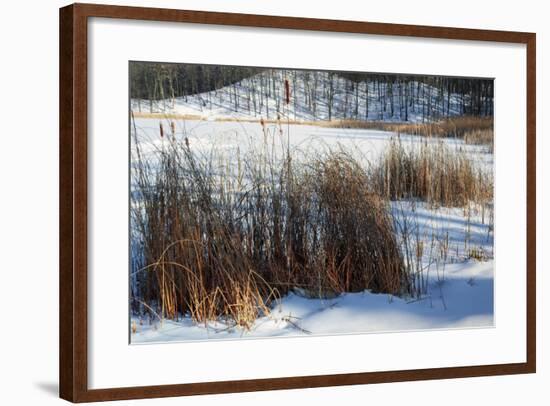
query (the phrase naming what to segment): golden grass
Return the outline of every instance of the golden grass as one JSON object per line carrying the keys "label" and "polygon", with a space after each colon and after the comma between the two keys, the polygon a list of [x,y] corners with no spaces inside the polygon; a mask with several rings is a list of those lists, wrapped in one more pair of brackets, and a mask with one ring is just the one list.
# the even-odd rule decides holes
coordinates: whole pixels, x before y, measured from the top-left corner
{"label": "golden grass", "polygon": [[467,143],[488,145],[492,152],[493,140],[493,117],[478,117],[464,116],[462,117],[455,117],[428,123],[397,123],[377,121],[347,120],[340,120],[320,122],[320,125],[333,128],[346,128],[373,129],[394,132],[398,134],[408,134],[429,137],[445,137],[462,139]]}
{"label": "golden grass", "polygon": [[174,319],[186,314],[201,324],[222,318],[246,329],[260,316],[269,314],[273,301],[295,288],[315,297],[328,297],[344,292],[373,291],[398,295],[410,292],[410,281],[406,274],[387,204],[372,187],[369,175],[354,159],[343,153],[312,157],[306,164],[294,163],[290,154],[282,161],[271,160],[269,154],[257,153],[246,160],[237,162],[241,174],[235,177],[223,170],[211,171],[213,161],[206,161],[193,153],[187,143],[172,142],[160,155],[160,168],[151,171],[146,161],[134,162],[133,177],[139,202],[132,208],[132,228],[141,244],[141,266],[135,270],[140,282],[139,297],[163,317]]}
{"label": "golden grass", "polygon": [[417,198],[436,206],[465,207],[471,202],[483,205],[493,201],[493,182],[492,173],[476,167],[463,150],[452,151],[443,143],[423,143],[419,148],[405,149],[399,140],[393,139],[377,166],[373,171],[373,178],[380,194],[392,200],[397,200],[405,198]]}
{"label": "golden grass", "polygon": [[147,112],[143,112],[133,111],[132,113],[133,117],[138,118],[166,119],[179,120],[206,120],[207,118],[206,116],[202,116],[197,114],[184,114],[176,113],[154,112],[155,113]]}

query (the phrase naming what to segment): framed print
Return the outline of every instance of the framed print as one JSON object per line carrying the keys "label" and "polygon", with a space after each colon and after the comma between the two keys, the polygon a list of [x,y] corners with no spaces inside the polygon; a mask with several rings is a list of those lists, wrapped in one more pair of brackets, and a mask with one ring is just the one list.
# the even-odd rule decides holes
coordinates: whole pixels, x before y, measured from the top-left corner
{"label": "framed print", "polygon": [[143,398],[524,373],[536,372],[535,322],[535,34],[527,33],[98,5],[76,4],[60,9],[60,397],[75,402]]}

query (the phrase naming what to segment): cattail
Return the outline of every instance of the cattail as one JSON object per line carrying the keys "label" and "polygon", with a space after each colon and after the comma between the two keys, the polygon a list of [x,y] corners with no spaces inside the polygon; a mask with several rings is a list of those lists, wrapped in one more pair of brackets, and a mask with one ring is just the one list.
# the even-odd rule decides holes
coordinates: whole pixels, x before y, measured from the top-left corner
{"label": "cattail", "polygon": [[164,136],[164,132],[162,122],[159,122],[160,136],[162,139]]}
{"label": "cattail", "polygon": [[174,121],[170,121],[170,124],[172,135],[175,135],[175,125]]}
{"label": "cattail", "polygon": [[285,79],[285,103],[288,105],[290,102],[290,87],[288,79]]}

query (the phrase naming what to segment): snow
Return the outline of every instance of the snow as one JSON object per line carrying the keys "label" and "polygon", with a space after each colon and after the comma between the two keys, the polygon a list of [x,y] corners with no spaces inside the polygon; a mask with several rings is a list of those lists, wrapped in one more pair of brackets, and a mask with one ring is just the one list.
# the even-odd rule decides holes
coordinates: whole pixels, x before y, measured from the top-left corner
{"label": "snow", "polygon": [[259,318],[249,331],[219,322],[205,324],[194,324],[188,317],[180,321],[162,320],[146,320],[133,317],[137,331],[131,335],[131,343],[147,343],[195,340],[276,337],[336,334],[375,333],[415,330],[486,327],[493,327],[493,261],[481,262],[467,261],[448,265],[444,281],[434,280],[431,286],[432,292],[421,299],[413,301],[384,294],[374,294],[367,291],[356,293],[346,293],[332,299],[308,299],[291,292],[275,306],[270,315]]}
{"label": "snow", "polygon": [[[135,127],[142,151],[152,153],[161,150],[168,137],[173,137],[181,143],[186,137],[193,151],[208,155],[214,150],[228,156],[238,153],[244,154],[251,149],[259,148],[264,139],[263,127],[259,122],[194,120],[162,118],[136,118],[131,122]],[[273,139],[275,147],[280,153],[288,141],[294,154],[300,156],[299,151],[316,152],[327,152],[342,147],[355,153],[356,158],[367,159],[372,162],[378,159],[392,139],[397,139],[398,135],[391,132],[367,129],[331,128],[317,125],[295,124],[288,124],[283,121],[279,123],[264,124],[270,143]],[[473,162],[491,170],[493,165],[493,155],[486,152],[486,146],[466,144],[460,139],[448,139],[433,138],[429,139],[419,136],[400,134],[398,138],[405,149],[419,148],[421,144],[427,142],[432,144],[443,143],[450,149],[467,153]],[[160,137],[160,124],[162,124],[166,137]],[[175,126],[175,134],[171,134],[171,125]]]}
{"label": "snow", "polygon": [[[159,320],[154,317],[132,316],[131,343],[178,342],[192,340],[281,337],[310,335],[375,333],[417,330],[492,327],[494,322],[493,295],[494,277],[492,207],[437,208],[415,201],[391,202],[391,209],[396,222],[399,242],[404,246],[408,237],[413,251],[420,242],[425,246],[420,264],[428,288],[421,298],[399,297],[369,292],[348,293],[329,299],[304,298],[298,291],[292,292],[273,305],[271,313],[257,319],[249,331],[220,320],[203,324],[196,324],[187,316],[180,316],[179,320]],[[154,103],[153,111],[163,113],[149,118],[138,114],[131,122],[132,132],[139,142],[142,153],[154,162],[157,153],[165,148],[165,143],[188,141],[193,152],[208,157],[244,158],[249,151],[257,150],[267,138],[278,155],[289,145],[293,155],[322,153],[335,150],[343,146],[359,159],[375,163],[392,140],[398,139],[408,149],[417,148],[424,143],[444,143],[449,150],[467,154],[477,166],[488,171],[493,170],[493,155],[483,146],[469,145],[458,139],[427,139],[423,137],[366,129],[331,128],[307,121],[327,119],[326,106],[318,105],[315,115],[303,105],[287,107],[282,113],[282,119],[261,124],[259,120],[267,114],[248,112],[243,101],[235,112],[230,104],[215,104],[220,93],[231,89],[222,89],[210,94],[201,94]],[[397,120],[384,113],[382,108],[369,100],[369,114],[374,119]],[[334,118],[344,118],[349,112],[340,108],[346,93],[336,92]],[[148,112],[149,102],[132,100],[132,111]],[[451,96],[451,114],[459,114],[460,100]],[[411,107],[410,120],[419,120],[420,104]],[[246,79],[239,83],[245,95],[254,79]],[[268,100],[272,120],[278,100],[272,98]],[[407,221],[408,236],[398,227]],[[449,246],[444,254],[438,254],[443,243]],[[298,101],[303,90],[303,85],[298,87]],[[358,107],[366,107],[364,98]],[[369,98],[375,90],[369,88]],[[165,136],[160,137],[160,125]]]}
{"label": "snow", "polygon": [[[423,202],[405,201],[392,202],[392,209],[394,217],[398,222],[408,221],[409,233],[413,239],[418,235],[418,239],[428,244],[424,251],[425,256],[424,263],[429,265],[428,257],[433,256],[427,250],[430,244],[436,245],[443,240],[448,241],[448,250],[446,261],[451,263],[465,261],[470,255],[472,250],[482,254],[486,258],[493,258],[493,250],[492,207],[477,207],[471,204],[469,214],[467,209],[441,207],[436,209],[430,208]],[[397,226],[398,237],[403,238]]]}

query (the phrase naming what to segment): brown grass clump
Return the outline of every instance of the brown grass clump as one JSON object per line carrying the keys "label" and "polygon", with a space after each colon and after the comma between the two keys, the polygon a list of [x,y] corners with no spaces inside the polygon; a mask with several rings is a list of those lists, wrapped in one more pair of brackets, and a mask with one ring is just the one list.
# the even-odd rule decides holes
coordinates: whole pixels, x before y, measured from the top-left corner
{"label": "brown grass clump", "polygon": [[175,319],[184,314],[188,314],[199,323],[226,317],[243,327],[248,327],[259,315],[269,313],[269,303],[277,297],[277,292],[271,288],[257,271],[256,265],[243,249],[243,236],[235,233],[231,219],[225,219],[222,205],[230,206],[230,202],[218,197],[223,190],[216,187],[208,169],[190,151],[189,146],[172,143],[161,153],[160,166],[157,170],[151,170],[145,161],[139,162],[139,168],[135,172],[140,205],[133,210],[132,223],[142,243],[144,266],[139,270],[143,296],[149,304],[154,304],[161,316]]}
{"label": "brown grass clump", "polygon": [[483,117],[461,116],[428,123],[398,123],[374,121],[352,120],[340,120],[325,122],[321,124],[329,127],[342,128],[374,129],[394,132],[398,134],[407,134],[431,137],[442,137],[463,139],[467,143],[488,145],[492,152],[493,138],[493,117]]}
{"label": "brown grass clump", "polygon": [[481,145],[485,145],[489,147],[488,151],[493,153],[494,147],[494,134],[492,129],[477,129],[479,130],[474,130],[467,132],[464,136],[464,140],[466,144]]}
{"label": "brown grass clump", "polygon": [[318,254],[324,263],[320,266],[324,271],[325,284],[337,292],[351,292],[360,291],[366,288],[376,292],[385,292],[399,295],[408,290],[408,283],[403,271],[402,261],[387,204],[372,188],[367,174],[350,156],[339,154],[317,163],[314,186],[318,203],[316,209],[320,215],[316,222],[320,229],[320,244],[322,248]]}
{"label": "brown grass clump", "polygon": [[472,202],[484,205],[491,201],[493,197],[493,182],[491,173],[475,167],[471,160],[462,151],[451,151],[442,143],[423,143],[420,148],[407,149],[397,140],[393,139],[378,165],[373,171],[373,175],[380,194],[392,200],[397,200],[407,198],[417,198],[436,205],[463,207]]}
{"label": "brown grass clump", "polygon": [[132,292],[135,300],[148,304],[137,308],[173,319],[186,315],[201,323],[221,319],[248,329],[258,317],[269,314],[274,301],[287,292],[294,291],[313,297],[325,297],[347,292],[369,290],[399,295],[409,292],[409,283],[386,201],[376,194],[367,172],[352,158],[344,154],[331,154],[315,157],[306,163],[295,164],[287,151],[285,160],[272,159],[269,151],[256,152],[245,160],[238,157],[231,169],[229,163],[216,164],[215,159],[202,157],[192,152],[188,142],[179,143],[170,138],[159,152],[159,167],[151,168],[141,154],[139,143],[135,141],[132,175],[134,202],[131,220],[136,256],[134,274],[137,280],[137,290]]}
{"label": "brown grass clump", "polygon": [[[288,209],[281,232],[283,237],[279,243],[283,248],[283,266],[275,267],[272,282],[284,292],[284,287],[292,288],[309,297],[332,297],[341,293],[362,291],[366,289],[399,295],[409,291],[409,286],[387,203],[377,195],[371,186],[368,175],[351,156],[343,154],[332,154],[318,158],[300,173],[294,172],[285,197]],[[279,251],[275,250],[273,258],[277,260]]]}
{"label": "brown grass clump", "polygon": [[196,114],[187,114],[164,112],[153,112],[133,111],[132,109],[132,115],[136,118],[156,118],[160,120],[164,119],[169,120],[167,119],[178,120],[206,120],[207,117]]}

